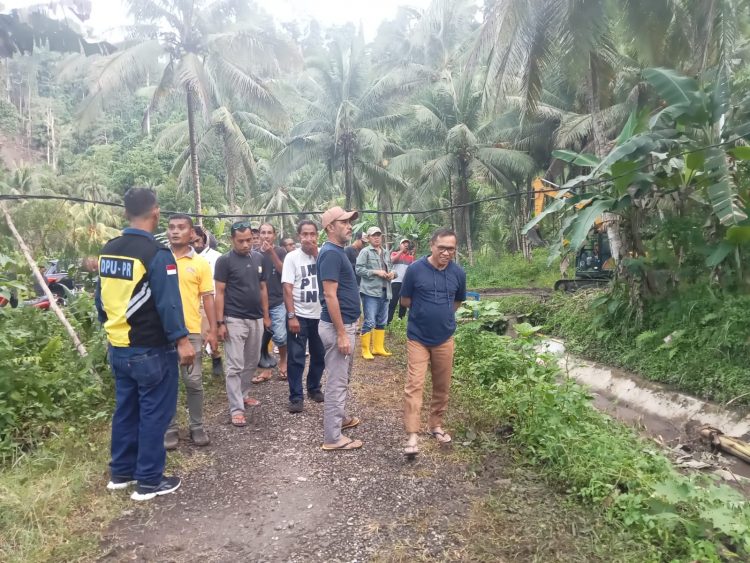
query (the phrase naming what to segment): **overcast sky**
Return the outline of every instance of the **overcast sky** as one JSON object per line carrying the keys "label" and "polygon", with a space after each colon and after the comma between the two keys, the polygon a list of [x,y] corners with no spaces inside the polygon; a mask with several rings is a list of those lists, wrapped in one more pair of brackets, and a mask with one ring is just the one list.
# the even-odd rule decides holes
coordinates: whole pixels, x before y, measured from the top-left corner
{"label": "overcast sky", "polygon": [[[324,24],[340,24],[351,22],[358,26],[362,23],[367,41],[373,39],[381,22],[394,17],[399,5],[408,5],[422,8],[427,6],[430,0],[258,0],[258,4],[275,17],[280,22],[296,19],[303,21],[312,17]],[[103,38],[116,39],[106,32],[117,28],[127,21],[127,11],[122,0],[93,0],[91,17],[86,25],[91,27]],[[47,4],[50,0],[0,0],[0,4],[9,9],[37,4]]]}

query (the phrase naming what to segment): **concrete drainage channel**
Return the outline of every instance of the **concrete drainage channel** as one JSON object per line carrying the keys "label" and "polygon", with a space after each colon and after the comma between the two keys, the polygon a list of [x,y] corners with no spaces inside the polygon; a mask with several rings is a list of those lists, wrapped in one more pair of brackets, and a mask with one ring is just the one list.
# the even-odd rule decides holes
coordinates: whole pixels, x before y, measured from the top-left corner
{"label": "concrete drainage channel", "polygon": [[539,350],[557,356],[562,371],[591,390],[594,395],[594,406],[621,421],[633,425],[670,451],[677,467],[712,472],[732,483],[745,485],[743,489],[750,485],[750,465],[737,458],[713,451],[711,446],[700,439],[700,428],[706,425],[720,429],[726,435],[744,439],[750,436],[750,417],[718,405],[671,390],[662,385],[648,381],[625,371],[596,364],[568,354],[562,341],[554,339],[545,339]]}

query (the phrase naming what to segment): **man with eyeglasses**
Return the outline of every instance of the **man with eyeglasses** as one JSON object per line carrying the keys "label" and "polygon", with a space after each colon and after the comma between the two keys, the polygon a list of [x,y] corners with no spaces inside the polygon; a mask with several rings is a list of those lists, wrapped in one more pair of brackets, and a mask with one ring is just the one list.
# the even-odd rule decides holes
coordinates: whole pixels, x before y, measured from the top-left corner
{"label": "man with eyeglasses", "polygon": [[322,214],[322,226],[329,240],[319,250],[317,261],[318,280],[322,283],[321,313],[318,331],[325,350],[325,364],[327,375],[324,397],[324,441],[322,449],[328,451],[340,451],[362,448],[363,442],[343,436],[341,431],[360,425],[360,418],[347,416],[346,403],[355,342],[356,325],[361,312],[359,294],[354,270],[343,248],[352,236],[352,221],[358,217],[357,211],[346,211],[340,207],[333,207]]}
{"label": "man with eyeglasses", "polygon": [[466,298],[466,273],[453,261],[457,245],[457,237],[451,229],[439,228],[433,234],[430,241],[431,254],[416,261],[406,270],[401,288],[401,304],[410,309],[407,325],[407,354],[408,374],[405,389],[405,402],[404,413],[407,442],[403,453],[412,459],[418,452],[418,433],[420,429],[420,414],[426,372],[429,364],[432,378],[432,396],[428,426],[430,434],[442,445],[450,444],[451,436],[441,428],[448,403],[453,364],[454,344],[453,335],[456,328],[455,312]]}
{"label": "man with eyeglasses", "polygon": [[[176,261],[178,278],[183,312],[186,326],[189,332],[188,338],[195,352],[194,364],[182,368],[181,373],[185,387],[189,418],[189,431],[192,442],[197,446],[207,446],[210,440],[203,426],[203,392],[201,352],[203,344],[201,313],[201,303],[208,319],[209,329],[205,338],[213,350],[217,348],[215,328],[214,289],[213,277],[210,265],[189,245],[195,232],[192,218],[184,214],[174,214],[169,219],[167,233],[173,255]],[[179,438],[177,418],[174,416],[164,437],[164,445],[167,450],[177,449]]]}
{"label": "man with eyeglasses", "polygon": [[251,380],[259,361],[261,340],[265,328],[271,328],[266,280],[268,275],[264,268],[262,255],[252,250],[253,242],[253,233],[249,222],[241,221],[233,224],[230,230],[232,249],[217,260],[214,277],[216,296],[215,301],[219,340],[224,341],[226,373],[226,387],[232,424],[238,428],[246,425],[245,408],[260,405],[259,401],[248,396],[251,385]]}

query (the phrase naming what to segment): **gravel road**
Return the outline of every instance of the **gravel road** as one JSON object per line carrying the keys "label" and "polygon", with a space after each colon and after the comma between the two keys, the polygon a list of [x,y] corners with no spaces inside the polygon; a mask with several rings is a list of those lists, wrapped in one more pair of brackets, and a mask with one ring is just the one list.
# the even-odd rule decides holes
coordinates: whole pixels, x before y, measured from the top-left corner
{"label": "gravel road", "polygon": [[[101,561],[290,561],[348,562],[390,559],[388,553],[416,550],[422,558],[442,557],[459,548],[457,536],[449,531],[469,511],[477,488],[464,478],[465,466],[424,436],[421,457],[410,463],[402,456],[401,395],[405,374],[403,359],[396,356],[365,363],[358,359],[352,377],[351,413],[362,418],[362,425],[346,433],[365,442],[363,450],[347,452],[325,452],[320,449],[322,438],[322,406],[306,400],[304,413],[293,415],[286,411],[288,384],[278,379],[253,387],[262,405],[254,410],[248,427],[238,429],[230,425],[222,392],[214,392],[206,407],[206,421],[213,444],[201,450],[182,440],[179,452],[184,481],[180,491],[143,505],[132,506],[111,526],[102,543]],[[223,382],[215,380],[210,384],[220,388]]]}

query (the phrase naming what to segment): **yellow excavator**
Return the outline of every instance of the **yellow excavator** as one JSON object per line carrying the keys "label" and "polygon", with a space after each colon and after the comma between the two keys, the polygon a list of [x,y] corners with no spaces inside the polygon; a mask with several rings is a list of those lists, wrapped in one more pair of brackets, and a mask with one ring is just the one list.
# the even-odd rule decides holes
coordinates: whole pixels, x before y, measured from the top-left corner
{"label": "yellow excavator", "polygon": [[[614,261],[611,254],[608,237],[603,227],[602,221],[599,217],[595,222],[583,246],[577,251],[575,261],[575,279],[560,279],[555,282],[554,289],[568,292],[572,292],[580,289],[606,285],[612,277],[614,270]],[[556,198],[559,192],[551,188],[552,184],[546,185],[542,178],[535,178],[532,182],[532,188],[534,192],[534,214],[538,215],[543,211],[546,198]],[[572,197],[568,193],[565,197]]]}

